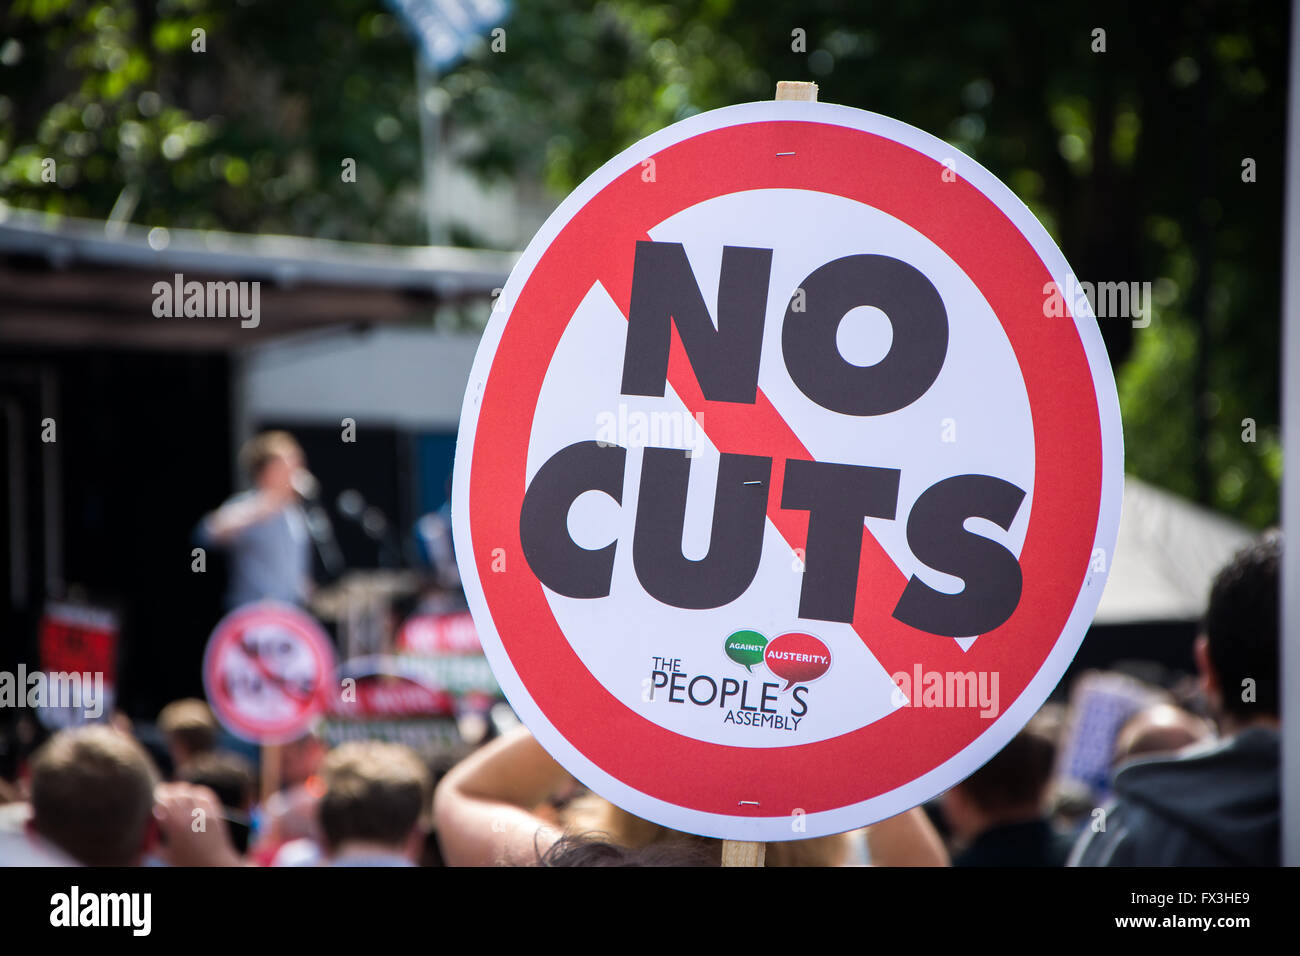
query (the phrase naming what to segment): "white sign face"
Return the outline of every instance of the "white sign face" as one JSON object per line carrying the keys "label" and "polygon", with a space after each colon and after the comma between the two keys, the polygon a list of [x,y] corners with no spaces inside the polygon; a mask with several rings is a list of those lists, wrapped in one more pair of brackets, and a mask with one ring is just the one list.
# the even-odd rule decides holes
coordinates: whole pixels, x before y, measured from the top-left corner
{"label": "white sign face", "polygon": [[1114,382],[1095,321],[1086,308],[1062,315],[1057,290],[1075,287],[1063,258],[1031,214],[990,174],[929,135],[871,113],[817,103],[754,103],[697,116],[645,139],[600,169],[558,208],[526,250],[499,300],[476,359],[462,414],[453,496],[456,545],[464,583],[487,656],[512,705],[546,748],[587,786],[633,813],[680,830],[733,839],[776,841],[836,833],[902,812],[965,777],[1005,744],[1048,696],[1073,656],[1099,600],[1119,520],[1123,452]]}

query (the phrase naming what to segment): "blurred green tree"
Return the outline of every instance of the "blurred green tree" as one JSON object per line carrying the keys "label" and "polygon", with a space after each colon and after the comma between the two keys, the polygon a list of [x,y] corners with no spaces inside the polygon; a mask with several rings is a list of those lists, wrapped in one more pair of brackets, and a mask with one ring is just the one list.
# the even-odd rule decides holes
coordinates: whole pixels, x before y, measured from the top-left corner
{"label": "blurred green tree", "polygon": [[[194,0],[17,0],[8,11],[0,44],[0,197],[14,205],[57,213],[170,226],[300,234],[373,241],[419,242],[425,231],[420,209],[420,159],[412,47],[393,16],[370,0],[325,0],[321,3]],[[41,161],[55,159],[57,189],[41,181]],[[342,162],[356,160],[356,183],[343,182]]]}
{"label": "blurred green tree", "polygon": [[[1008,184],[1041,219],[1083,281],[1152,283],[1155,302],[1148,326],[1113,317],[1100,320],[1119,383],[1129,472],[1261,527],[1277,520],[1282,456],[1278,429],[1281,251],[1287,22],[1285,6],[1237,0],[1020,6],[935,0],[853,5],[829,0],[681,0],[677,2],[516,0],[504,53],[483,44],[439,82],[442,107],[461,162],[488,180],[541,180],[559,197],[620,149],[660,127],[703,110],[772,96],[776,79],[816,79],[823,99],[891,115],[951,142]],[[380,0],[244,0],[228,5],[201,0],[18,0],[9,11],[0,61],[0,197],[15,205],[104,218],[113,213],[154,224],[285,232],[396,242],[421,240],[419,139],[410,41]],[[361,189],[340,183],[339,162],[357,160]],[[57,190],[39,180],[44,157],[58,160]],[[207,29],[207,53],[191,52],[192,29]],[[459,242],[476,242],[472,228],[459,230]]]}

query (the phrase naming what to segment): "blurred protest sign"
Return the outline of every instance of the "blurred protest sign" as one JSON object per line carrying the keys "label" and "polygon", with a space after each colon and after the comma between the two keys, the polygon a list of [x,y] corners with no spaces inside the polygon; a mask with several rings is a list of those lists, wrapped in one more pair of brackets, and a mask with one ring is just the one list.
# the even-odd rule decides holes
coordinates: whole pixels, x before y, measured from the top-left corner
{"label": "blurred protest sign", "polygon": [[1065,732],[1054,773],[1058,789],[1084,788],[1094,804],[1103,802],[1109,797],[1115,765],[1117,737],[1125,722],[1143,709],[1165,702],[1168,698],[1148,685],[1120,673],[1090,671],[1080,676],[1072,688]]}
{"label": "blurred protest sign", "polygon": [[204,655],[203,674],[206,697],[216,717],[228,731],[242,739],[264,745],[282,744],[303,736],[339,692],[335,679],[335,655],[328,637],[313,617],[293,606],[268,601],[245,605],[222,618],[211,635]]}
{"label": "blurred protest sign", "polygon": [[[39,624],[39,666],[52,691],[37,709],[37,717],[49,729],[61,729],[90,721],[106,720],[111,714],[116,696],[116,681],[119,635],[117,615],[109,609],[71,602],[49,602]],[[71,696],[57,692],[60,686],[75,690]],[[69,687],[74,677],[79,687]]]}
{"label": "blurred protest sign", "polygon": [[430,761],[458,753],[464,748],[457,724],[457,701],[451,693],[426,681],[418,668],[403,658],[392,656],[372,656],[344,662],[338,670],[340,693],[331,700],[320,734],[330,747],[350,740],[376,739],[410,746]]}
{"label": "blurred protest sign", "polygon": [[692,117],[646,138],[604,165],[563,202],[521,256],[483,336],[462,409],[453,498],[455,543],[465,588],[486,654],[511,704],[543,745],[583,783],[626,810],[671,828],[737,841],[789,840],[834,833],[896,815],[963,779],[998,751],[1043,703],[1070,661],[1098,605],[1116,535],[1123,479],[1119,410],[1108,359],[1087,301],[1059,301],[1073,276],[1045,230],[1002,183],[940,140],[884,116],[816,102],[750,103]]}
{"label": "blurred protest sign", "polygon": [[331,703],[320,733],[331,746],[352,739],[378,739],[407,744],[433,762],[462,755],[469,745],[477,744],[488,730],[490,709],[503,698],[483,652],[469,611],[414,613],[403,622],[394,641],[395,654],[360,656],[343,661],[338,670],[340,693]]}
{"label": "blurred protest sign", "polygon": [[470,612],[465,610],[427,611],[411,615],[400,628],[395,644],[405,672],[415,675],[429,686],[438,687],[452,696],[461,738],[469,745],[481,743],[491,729],[493,708],[502,704],[503,695],[483,650]]}
{"label": "blurred protest sign", "polygon": [[405,621],[397,637],[397,649],[403,653],[435,656],[467,654],[481,654],[482,650],[471,614],[467,610],[440,614],[415,614]]}
{"label": "blurred protest sign", "polygon": [[480,698],[500,699],[501,692],[483,651],[471,613],[463,610],[446,613],[420,613],[412,615],[403,624],[396,638],[396,650],[405,660],[404,666],[420,675],[427,683],[444,689],[457,696],[476,695]]}

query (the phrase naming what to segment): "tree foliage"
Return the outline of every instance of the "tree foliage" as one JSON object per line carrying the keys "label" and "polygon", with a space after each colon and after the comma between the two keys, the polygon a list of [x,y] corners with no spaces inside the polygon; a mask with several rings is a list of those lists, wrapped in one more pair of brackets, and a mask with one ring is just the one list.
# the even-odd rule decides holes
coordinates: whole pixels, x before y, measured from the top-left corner
{"label": "tree foliage", "polygon": [[[1260,526],[1277,520],[1281,458],[1278,429],[1282,190],[1287,26],[1284,5],[1229,1],[1006,5],[910,0],[868,6],[818,0],[684,0],[680,2],[516,0],[502,53],[483,43],[441,81],[438,99],[460,161],[490,181],[542,180],[558,198],[620,149],[658,128],[703,110],[771,96],[777,79],[815,79],[823,99],[891,115],[947,140],[1007,183],[1045,223],[1081,279],[1093,282],[1150,282],[1156,304],[1149,326],[1137,328],[1125,317],[1100,320],[1119,380],[1128,471]],[[419,241],[419,142],[410,38],[379,0],[243,0],[233,4],[203,0],[20,0],[11,9],[0,57],[0,189],[11,204],[103,218],[136,195],[136,221],[406,242]],[[338,164],[349,155],[358,161],[358,184],[341,184]],[[43,157],[58,161],[58,188],[39,182]],[[191,52],[191,30],[207,29],[207,53]],[[1243,178],[1246,159],[1254,160],[1255,182]]]}
{"label": "tree foliage", "polygon": [[[18,0],[9,11],[0,60],[0,193],[11,204],[68,215],[108,218],[115,208],[124,219],[156,225],[313,235],[360,240],[414,242],[422,240],[423,222],[419,209],[420,159],[412,48],[396,21],[379,4],[360,0],[330,0],[324,3],[202,0]],[[55,159],[57,189],[41,181],[41,161]],[[359,169],[355,184],[343,182],[341,163],[350,156]]]}

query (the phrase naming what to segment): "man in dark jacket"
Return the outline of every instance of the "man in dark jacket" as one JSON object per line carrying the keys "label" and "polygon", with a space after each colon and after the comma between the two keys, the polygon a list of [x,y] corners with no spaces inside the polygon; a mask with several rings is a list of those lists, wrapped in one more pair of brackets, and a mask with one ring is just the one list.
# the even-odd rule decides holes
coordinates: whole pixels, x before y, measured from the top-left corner
{"label": "man in dark jacket", "polygon": [[1216,742],[1169,757],[1139,760],[1121,767],[1114,780],[1116,800],[1075,845],[1069,865],[1092,866],[1275,866],[1280,864],[1280,756],[1278,675],[1280,534],[1270,533],[1239,554],[1214,580],[1202,633],[1194,648],[1202,684],[1223,736]]}

